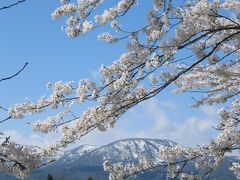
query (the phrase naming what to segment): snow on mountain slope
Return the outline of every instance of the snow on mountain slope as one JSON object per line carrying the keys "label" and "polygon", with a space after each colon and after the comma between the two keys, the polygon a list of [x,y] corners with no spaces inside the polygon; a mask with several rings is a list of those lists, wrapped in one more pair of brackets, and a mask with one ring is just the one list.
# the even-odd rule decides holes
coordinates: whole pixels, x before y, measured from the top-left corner
{"label": "snow on mountain slope", "polygon": [[78,147],[71,150],[67,151],[59,158],[58,158],[59,163],[70,163],[70,164],[75,160],[79,158],[81,156],[97,148],[98,148],[98,146],[90,145],[82,145]]}
{"label": "snow on mountain slope", "polygon": [[72,166],[80,164],[91,165],[101,165],[105,160],[109,160],[111,162],[120,162],[118,161],[128,162],[137,161],[138,157],[142,155],[147,155],[151,160],[161,161],[161,157],[159,154],[161,148],[176,145],[176,143],[168,140],[153,139],[135,138],[127,139],[119,140],[103,146],[99,147],[92,145],[82,145],[74,149],[67,151],[63,154],[61,154],[57,157],[55,157],[56,160],[54,164],[59,164],[57,165],[64,164],[68,164]]}
{"label": "snow on mountain slope", "polygon": [[[145,154],[152,160],[161,161],[160,149],[166,146],[173,146],[177,143],[168,140],[135,138],[133,139],[129,139],[119,140],[109,144],[100,147],[89,145],[82,145],[74,149],[67,151],[60,155],[57,156],[61,157],[58,160],[56,155],[56,161],[47,165],[32,171],[30,176],[29,176],[28,180],[39,180],[46,179],[49,172],[57,179],[63,177],[66,179],[73,179],[86,180],[90,175],[95,179],[100,180],[104,180],[108,179],[108,172],[103,170],[103,162],[107,160],[112,163],[117,162],[136,162],[139,156]],[[240,161],[239,157],[230,156],[225,158],[219,167],[216,172],[214,172],[211,178],[212,179],[222,180],[231,179],[235,180],[236,178],[231,170],[229,172],[229,167],[233,161],[238,162]],[[139,180],[144,180],[146,179],[151,180],[162,179],[166,179],[166,169],[154,169],[153,171],[145,172],[144,174],[140,174],[135,178]],[[198,173],[194,165],[194,162],[193,162],[186,166],[188,172],[193,172]],[[16,180],[16,178],[7,175],[3,173],[0,173],[0,179]]]}
{"label": "snow on mountain slope", "polygon": [[[103,171],[103,163],[106,159],[111,163],[121,162],[124,164],[130,162],[137,162],[140,155],[146,155],[150,159],[158,162],[162,162],[160,150],[165,147],[177,145],[177,143],[168,140],[154,139],[135,138],[133,139],[127,139],[119,140],[109,144],[97,148],[94,146],[81,146],[75,149],[69,151],[64,154],[64,156],[49,166],[42,169],[41,174],[47,174],[47,172],[52,172],[55,176],[64,175],[68,179],[87,179],[88,176],[92,176],[93,179],[104,180],[108,178],[108,172]],[[237,158],[235,157],[226,157],[223,162],[218,169],[220,169],[213,173],[213,179],[223,180],[228,179],[236,179],[232,172],[229,171],[229,167],[231,162]],[[148,172],[144,175],[139,175],[136,179],[144,180],[145,179],[149,179],[153,180],[158,179],[166,179],[166,169],[158,170],[160,169],[155,169],[154,171]],[[188,172],[203,173],[195,169],[194,162],[190,162],[186,167]],[[33,177],[38,180],[38,176],[37,172],[35,177],[33,173]]]}
{"label": "snow on mountain slope", "polygon": [[138,157],[145,154],[151,159],[157,160],[161,160],[160,151],[163,147],[176,145],[176,143],[168,140],[150,139],[137,138],[133,139],[129,139],[119,140],[104,146],[95,149],[84,155],[79,157],[79,161],[82,161],[87,163],[88,165],[99,164],[103,163],[103,161],[108,160],[111,162],[117,162],[121,161],[126,162],[133,161],[137,161]]}

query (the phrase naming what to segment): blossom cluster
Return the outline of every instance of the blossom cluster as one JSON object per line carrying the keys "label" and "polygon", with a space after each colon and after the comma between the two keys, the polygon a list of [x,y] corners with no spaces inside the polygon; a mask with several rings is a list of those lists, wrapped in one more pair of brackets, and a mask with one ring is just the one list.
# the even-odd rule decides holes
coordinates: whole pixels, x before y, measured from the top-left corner
{"label": "blossom cluster", "polygon": [[240,164],[238,163],[232,163],[232,167],[231,165],[230,170],[234,171],[235,174],[238,179],[240,179]]}
{"label": "blossom cluster", "polygon": [[139,157],[139,163],[137,164],[132,163],[128,163],[125,165],[124,165],[120,162],[121,163],[112,164],[107,161],[105,161],[103,165],[105,171],[110,171],[109,179],[112,180],[122,180],[130,176],[132,176],[139,172],[143,171],[147,169],[152,169],[155,165],[154,161],[152,161],[148,160],[146,156],[143,156]]}
{"label": "blossom cluster", "polygon": [[42,158],[39,153],[38,149],[17,144],[14,142],[9,140],[10,137],[8,137],[4,136],[1,132],[1,139],[0,154],[1,158],[0,169],[19,178],[24,178],[29,175],[30,171],[35,168],[40,164]]}
{"label": "blossom cluster", "polygon": [[[126,41],[127,52],[124,53],[110,65],[102,65],[99,70],[102,75],[102,82],[95,82],[88,79],[81,80],[77,83],[57,81],[56,83],[48,83],[47,87],[52,88],[52,93],[48,96],[42,96],[36,104],[29,99],[8,109],[9,115],[13,120],[23,118],[28,114],[41,113],[48,109],[60,109],[58,113],[43,120],[39,120],[31,124],[34,130],[46,133],[57,131],[61,133],[61,138],[43,150],[42,154],[49,155],[75,141],[97,128],[102,131],[114,126],[115,122],[129,109],[141,102],[157,95],[169,86],[177,87],[172,93],[198,92],[204,95],[197,99],[193,107],[198,107],[205,104],[209,105],[227,103],[232,105],[228,107],[224,106],[219,112],[219,123],[216,128],[219,133],[218,137],[207,144],[191,148],[186,148],[179,145],[174,147],[166,148],[161,151],[161,155],[166,164],[160,164],[168,167],[168,177],[178,176],[183,179],[199,178],[193,174],[184,173],[184,164],[194,159],[196,168],[215,170],[221,162],[226,153],[240,148],[239,120],[240,110],[239,96],[240,90],[240,64],[239,60],[240,40],[240,28],[239,1],[202,0],[184,1],[185,4],[179,5],[171,1],[157,0],[149,1],[153,6],[146,16],[146,25],[134,31],[125,31],[122,26],[118,25],[118,20],[126,15],[135,6],[142,2],[135,0],[121,0],[114,6],[106,10],[101,14],[94,14],[100,3],[104,3],[104,0],[78,0],[77,2],[61,0],[61,6],[53,12],[52,17],[56,19],[67,16],[65,32],[72,38],[86,34],[93,29],[110,23],[112,28],[120,35],[124,32],[124,37],[112,35],[108,32],[101,33],[97,39],[110,43],[116,43],[122,40]],[[120,179],[146,169],[154,168],[158,163],[149,161],[145,158],[139,158],[139,164],[131,164],[123,165],[122,163],[112,164],[105,162],[104,166],[106,170],[110,171],[110,179]],[[88,108],[78,117],[73,114],[73,105],[80,105],[88,101],[93,102],[93,106]],[[239,165],[234,164],[231,168],[239,178]]]}

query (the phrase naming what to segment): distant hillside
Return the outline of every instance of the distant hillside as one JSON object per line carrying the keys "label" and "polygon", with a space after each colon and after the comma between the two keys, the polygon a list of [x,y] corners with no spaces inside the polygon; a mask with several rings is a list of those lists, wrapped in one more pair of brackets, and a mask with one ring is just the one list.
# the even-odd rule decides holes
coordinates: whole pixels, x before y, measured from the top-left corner
{"label": "distant hillside", "polygon": [[[28,179],[35,180],[42,180],[46,179],[48,173],[51,173],[55,179],[78,180],[86,180],[90,176],[97,180],[103,180],[108,179],[108,172],[103,171],[103,167],[102,165],[105,160],[107,160],[112,163],[120,161],[124,163],[131,162],[136,162],[139,155],[146,154],[150,159],[154,160],[161,161],[161,156],[159,150],[164,146],[171,146],[176,145],[176,143],[168,140],[152,139],[144,139],[136,138],[134,139],[129,139],[119,140],[104,146],[99,147],[91,145],[82,145],[76,148],[66,152],[62,154],[57,155],[58,158],[55,162],[41,168],[33,171]],[[229,166],[232,161],[235,160],[239,161],[239,159],[235,157],[226,157],[221,165],[216,172],[212,175],[211,179],[224,180],[236,179],[233,172],[229,171]],[[135,179],[144,180],[146,179],[150,180],[161,179],[166,179],[166,170],[159,169],[155,169],[152,171],[148,171],[143,174],[138,174]],[[0,173],[0,179],[13,180],[15,178],[4,173]],[[198,172],[195,168],[193,162],[187,166],[187,171],[192,172]],[[134,177],[133,177],[129,179],[134,179]]]}

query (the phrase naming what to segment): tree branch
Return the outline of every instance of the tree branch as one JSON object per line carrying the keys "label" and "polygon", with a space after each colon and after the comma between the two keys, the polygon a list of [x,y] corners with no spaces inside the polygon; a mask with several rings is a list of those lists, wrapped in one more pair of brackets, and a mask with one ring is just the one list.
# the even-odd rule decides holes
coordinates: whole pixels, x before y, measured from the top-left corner
{"label": "tree branch", "polygon": [[19,0],[18,2],[11,4],[7,6],[2,7],[1,6],[0,11],[6,9],[10,8],[17,5],[26,1],[27,0]]}
{"label": "tree branch", "polygon": [[[16,76],[22,72],[26,67],[28,65],[27,61],[25,64],[18,72],[11,76],[4,78],[0,79],[0,83],[2,81],[8,80]],[[1,9],[0,8],[0,10],[1,10]]]}
{"label": "tree branch", "polygon": [[11,116],[8,117],[0,121],[0,123],[2,123],[12,118],[11,117]]}

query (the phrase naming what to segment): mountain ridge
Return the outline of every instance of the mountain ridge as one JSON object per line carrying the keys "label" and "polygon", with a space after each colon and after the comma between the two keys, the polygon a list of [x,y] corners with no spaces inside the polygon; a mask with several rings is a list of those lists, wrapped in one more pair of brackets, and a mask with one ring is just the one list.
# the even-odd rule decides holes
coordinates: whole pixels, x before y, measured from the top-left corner
{"label": "mountain ridge", "polygon": [[[32,171],[30,176],[26,179],[33,180],[39,180],[46,179],[48,173],[51,173],[56,180],[61,180],[65,179],[70,180],[76,180],[74,179],[85,180],[90,176],[94,178],[92,179],[103,180],[108,179],[108,172],[103,171],[103,162],[107,159],[110,163],[123,162],[123,164],[130,162],[137,162],[138,157],[144,153],[148,156],[150,160],[161,161],[160,148],[167,146],[169,147],[178,144],[174,142],[166,139],[137,138],[128,138],[126,139],[121,139],[102,146],[88,145],[80,145],[80,146],[65,152],[54,162],[40,168]],[[229,171],[228,167],[232,161],[236,160],[240,161],[239,157],[233,156],[231,157],[226,157],[221,165],[215,173],[211,179],[236,179],[233,172]],[[161,170],[157,168],[152,171],[148,171],[142,174],[141,173],[136,176],[136,179],[142,180],[146,179],[150,180],[161,179],[166,179],[166,170]],[[0,179],[4,179],[15,180],[13,176],[6,175],[5,173],[0,173]],[[187,171],[197,172],[194,167],[194,163],[190,163],[187,168]],[[129,178],[134,180],[134,177]]]}

